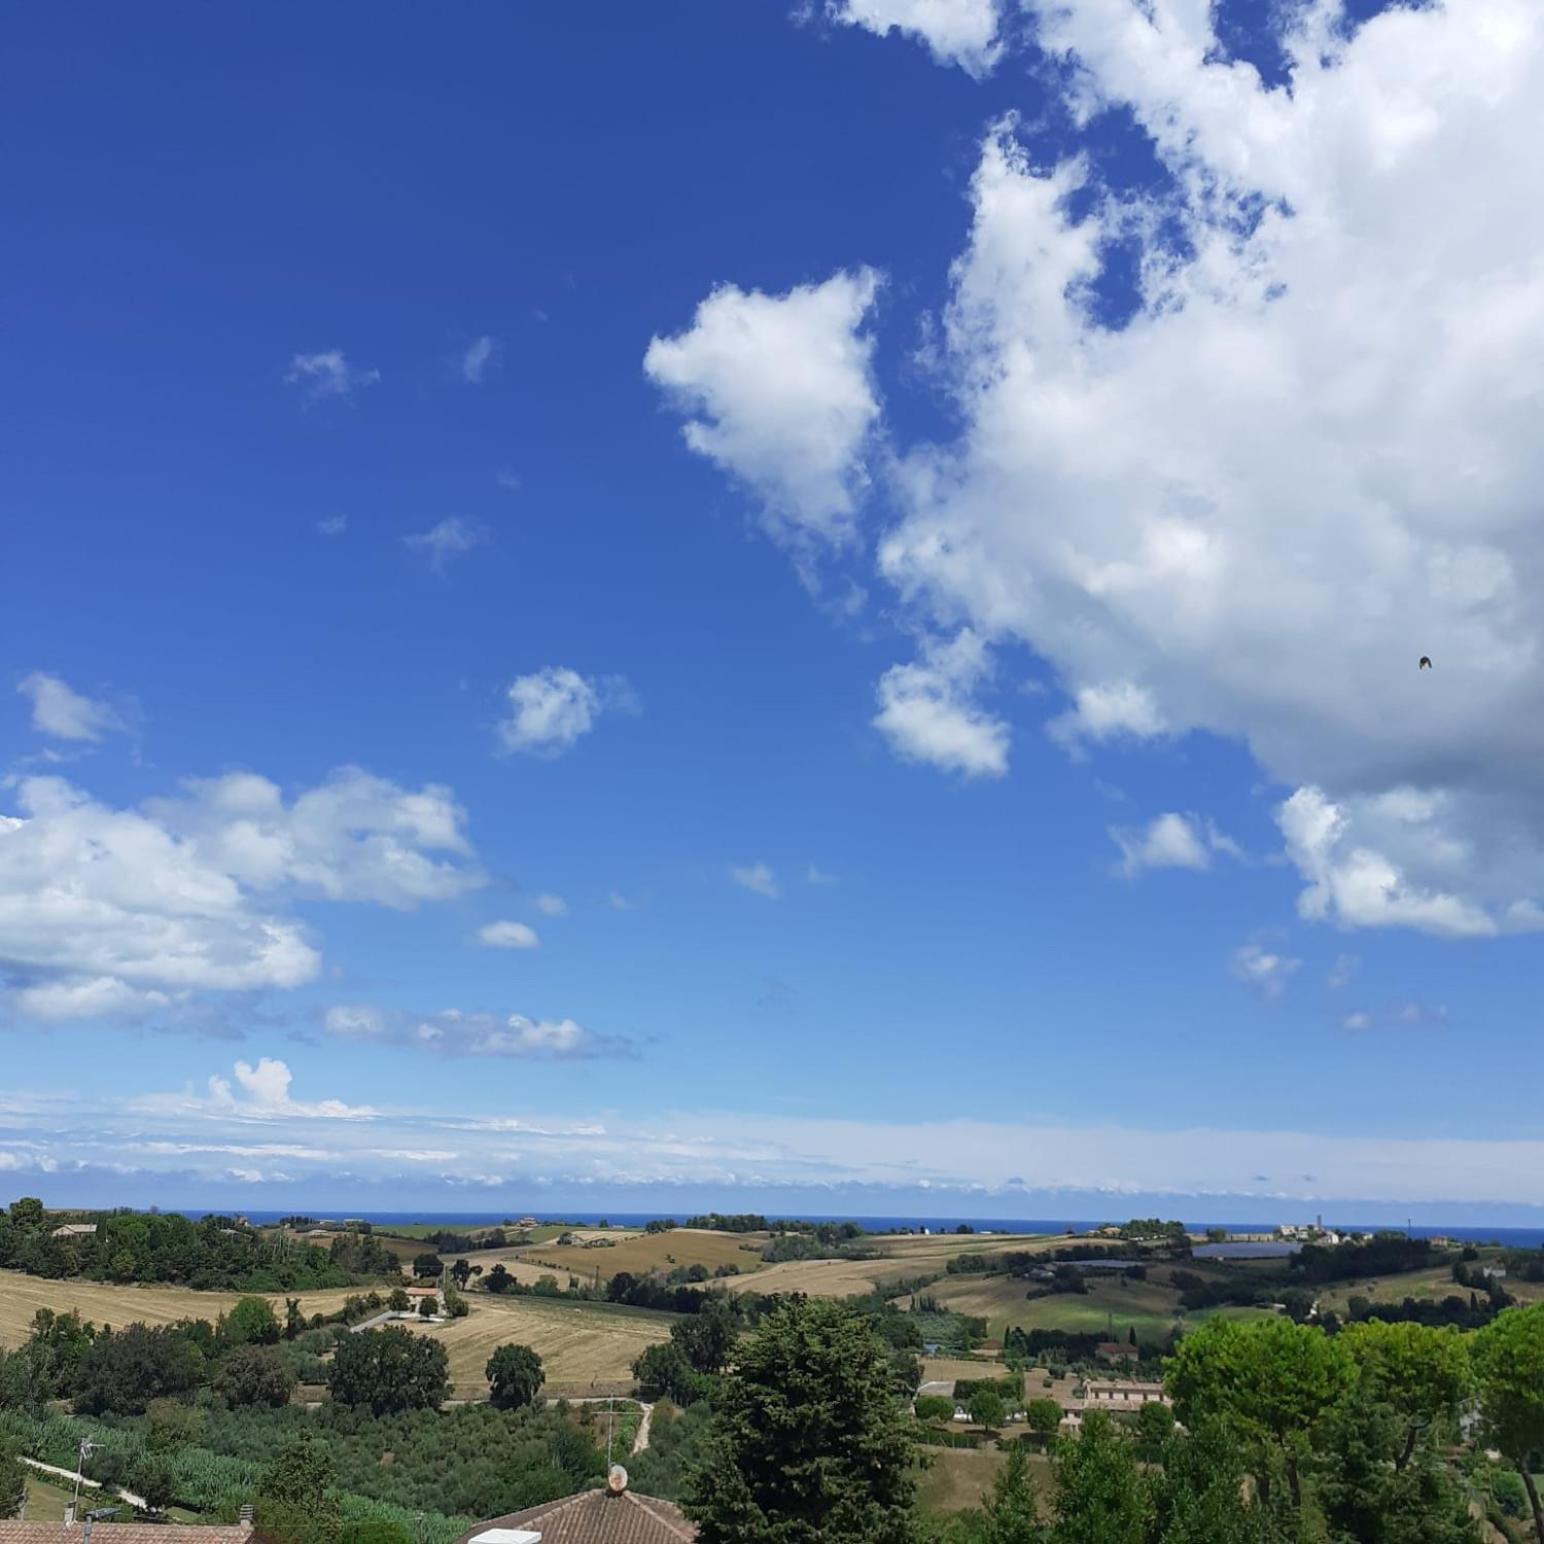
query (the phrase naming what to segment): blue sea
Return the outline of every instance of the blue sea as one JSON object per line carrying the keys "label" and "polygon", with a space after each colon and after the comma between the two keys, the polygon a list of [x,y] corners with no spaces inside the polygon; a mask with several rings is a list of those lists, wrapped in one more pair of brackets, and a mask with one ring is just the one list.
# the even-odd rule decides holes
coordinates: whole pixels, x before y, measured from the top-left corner
{"label": "blue sea", "polygon": [[[934,1233],[952,1232],[963,1222],[977,1233],[1048,1233],[1091,1230],[1114,1219],[1055,1219],[867,1216],[767,1213],[769,1220],[852,1221],[871,1233],[929,1230]],[[1544,1228],[1450,1225],[1418,1225],[1396,1230],[1388,1224],[1359,1223],[1354,1219],[1333,1217],[1326,1224],[1344,1232],[1404,1231],[1414,1238],[1444,1236],[1476,1243],[1493,1243],[1514,1248],[1544,1247]],[[346,1214],[381,1226],[410,1223],[437,1224],[450,1229],[487,1225],[498,1218],[486,1211],[463,1213],[428,1213],[420,1211],[360,1211]],[[603,1221],[626,1227],[637,1227],[664,1214],[657,1212],[570,1212],[550,1213],[526,1212],[540,1222],[561,1222],[591,1226]],[[1273,1234],[1275,1222],[1217,1224],[1204,1219],[1181,1219],[1192,1233],[1220,1226],[1231,1235]],[[273,1222],[290,1212],[249,1210],[245,1213],[254,1223]]]}

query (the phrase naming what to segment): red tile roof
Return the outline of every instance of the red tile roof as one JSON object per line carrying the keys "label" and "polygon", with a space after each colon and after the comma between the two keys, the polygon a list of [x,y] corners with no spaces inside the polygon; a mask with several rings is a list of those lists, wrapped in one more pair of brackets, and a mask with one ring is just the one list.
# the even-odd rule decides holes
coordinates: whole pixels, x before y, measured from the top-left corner
{"label": "red tile roof", "polygon": [[672,1503],[627,1491],[617,1494],[597,1489],[483,1522],[460,1537],[456,1544],[472,1544],[481,1533],[495,1529],[525,1530],[540,1533],[542,1544],[684,1544],[697,1538],[696,1528]]}
{"label": "red tile roof", "polygon": [[[170,1529],[158,1525],[99,1522],[93,1525],[91,1544],[165,1544],[174,1539],[176,1544],[250,1544],[252,1533],[248,1525],[178,1527]],[[34,1522],[0,1521],[0,1544],[81,1544],[84,1533],[83,1523],[67,1526],[61,1522]]]}

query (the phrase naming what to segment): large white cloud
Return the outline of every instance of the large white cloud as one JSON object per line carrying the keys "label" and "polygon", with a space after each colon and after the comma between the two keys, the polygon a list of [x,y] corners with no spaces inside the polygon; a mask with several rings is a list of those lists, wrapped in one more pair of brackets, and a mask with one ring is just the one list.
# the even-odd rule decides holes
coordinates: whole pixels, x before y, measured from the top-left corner
{"label": "large white cloud", "polygon": [[1002,51],[997,36],[999,21],[996,0],[832,0],[827,12],[837,21],[859,26],[882,36],[893,30],[919,37],[940,62],[957,64],[974,76],[989,74]]}
{"label": "large white cloud", "polygon": [[645,355],[644,371],[689,417],[683,431],[688,446],[749,486],[762,502],[767,523],[774,533],[799,545],[815,539],[840,543],[852,534],[859,495],[867,480],[866,455],[880,409],[871,369],[873,344],[862,328],[880,283],[873,270],[858,269],[777,296],[721,285],[698,306],[691,328],[671,338],[654,337]]}
{"label": "large white cloud", "polygon": [[[1113,195],[1081,160],[1034,166],[1010,123],[988,136],[974,181],[971,238],[955,269],[943,349],[966,427],[954,444],[914,451],[899,482],[905,510],[879,547],[882,571],[927,615],[967,621],[989,643],[1024,642],[1053,663],[1073,706],[1055,725],[1068,740],[1210,731],[1246,741],[1269,776],[1291,787],[1313,787],[1336,818],[1313,837],[1298,803],[1288,847],[1311,884],[1303,911],[1350,926],[1390,922],[1464,934],[1535,923],[1544,882],[1544,671],[1540,670],[1544,455],[1544,162],[1518,148],[1544,141],[1544,11],[1523,0],[1476,0],[1386,11],[1347,38],[1326,5],[1309,7],[1292,41],[1292,91],[1264,89],[1251,66],[1222,58],[1204,8],[1169,0],[1078,0],[1039,11],[1041,41],[1074,64],[1078,112],[1128,105],[1173,175],[1161,191]],[[1113,241],[1140,252],[1135,315],[1113,330],[1089,302]]]}
{"label": "large white cloud", "polygon": [[287,804],[276,784],[247,773],[188,783],[179,797],[151,801],[139,809],[112,809],[58,777],[27,777],[16,787],[16,816],[0,816],[0,969],[19,983],[12,1002],[28,1018],[129,1017],[168,1007],[191,992],[293,988],[316,977],[321,957],[287,902],[301,896],[373,902],[399,908],[451,897],[482,881],[461,830],[462,814],[447,790],[434,785],[410,791],[355,769],[345,769]]}

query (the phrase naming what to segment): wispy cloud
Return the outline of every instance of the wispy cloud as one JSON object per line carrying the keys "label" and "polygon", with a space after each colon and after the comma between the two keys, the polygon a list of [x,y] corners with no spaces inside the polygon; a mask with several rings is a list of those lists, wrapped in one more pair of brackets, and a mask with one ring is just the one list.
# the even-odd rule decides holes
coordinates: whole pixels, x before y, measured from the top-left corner
{"label": "wispy cloud", "polygon": [[285,381],[298,387],[309,403],[328,399],[350,401],[357,389],[378,383],[381,378],[379,370],[361,368],[351,365],[341,350],[333,349],[309,354],[298,353],[292,356],[285,375]]}
{"label": "wispy cloud", "polygon": [[538,911],[547,917],[560,917],[566,915],[569,909],[565,900],[559,895],[548,893],[537,894],[534,899],[534,903]]}
{"label": "wispy cloud", "polygon": [[821,870],[815,863],[810,862],[806,870],[806,883],[817,886],[832,886],[839,883],[839,877],[835,874]]}
{"label": "wispy cloud", "polygon": [[501,346],[492,336],[482,335],[473,340],[461,355],[459,366],[462,377],[468,384],[480,384],[497,363]]}
{"label": "wispy cloud", "polygon": [[1284,992],[1291,977],[1301,966],[1301,960],[1267,949],[1257,942],[1250,942],[1236,949],[1230,957],[1230,970],[1233,975],[1268,998],[1279,998]]}
{"label": "wispy cloud", "polygon": [[624,1036],[596,1034],[571,1019],[536,1020],[520,1014],[500,1015],[447,1009],[427,1015],[360,1005],[339,1005],[327,1010],[323,1023],[327,1034],[352,1043],[383,1044],[455,1058],[549,1060],[581,1060],[601,1058],[627,1058],[637,1054],[633,1042]]}
{"label": "wispy cloud", "polygon": [[777,899],[781,892],[774,873],[766,863],[759,861],[750,865],[730,868],[729,875],[733,883],[753,893],[769,899]]}
{"label": "wispy cloud", "polygon": [[485,543],[490,537],[485,527],[461,517],[450,517],[440,521],[425,531],[404,536],[401,540],[409,549],[424,555],[435,572],[443,573],[451,559]]}
{"label": "wispy cloud", "polygon": [[32,728],[53,738],[78,742],[98,742],[111,732],[121,731],[126,727],[120,714],[109,703],[77,693],[60,677],[43,672],[32,672],[19,683],[17,690],[32,701]]}
{"label": "wispy cloud", "polygon": [[319,534],[328,537],[337,537],[346,533],[348,524],[347,517],[341,514],[326,517],[318,521],[316,527]]}

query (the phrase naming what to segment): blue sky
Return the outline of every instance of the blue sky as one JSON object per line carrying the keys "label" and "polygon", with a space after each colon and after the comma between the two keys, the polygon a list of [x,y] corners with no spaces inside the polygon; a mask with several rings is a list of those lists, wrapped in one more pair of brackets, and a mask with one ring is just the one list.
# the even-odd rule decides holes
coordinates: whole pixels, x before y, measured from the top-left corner
{"label": "blue sky", "polygon": [[496,1209],[718,1205],[1027,1216],[1119,1212],[1151,1198],[1211,1218],[1428,1204],[1447,1217],[1532,1218],[1544,1141],[1535,1017],[1544,911],[1537,406],[1544,382],[1541,174],[1515,152],[1540,131],[1544,22],[1508,0],[1417,10],[1225,7],[1209,22],[1178,3],[844,0],[700,4],[422,10],[410,6],[31,10],[13,26],[0,100],[5,208],[0,746],[0,1186],[63,1200]]}

